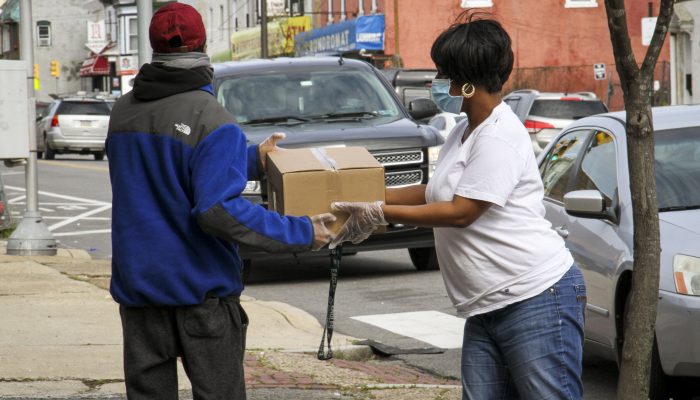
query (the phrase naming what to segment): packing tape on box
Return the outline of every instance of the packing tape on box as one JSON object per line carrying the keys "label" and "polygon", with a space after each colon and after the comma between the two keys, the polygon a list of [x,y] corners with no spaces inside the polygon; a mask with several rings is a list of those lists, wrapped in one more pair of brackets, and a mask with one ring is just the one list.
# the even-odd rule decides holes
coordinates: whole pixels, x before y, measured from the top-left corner
{"label": "packing tape on box", "polygon": [[312,148],[311,151],[314,156],[323,164],[329,169],[337,171],[337,164],[335,160],[331,157],[328,154],[324,148]]}
{"label": "packing tape on box", "polygon": [[314,156],[328,169],[334,173],[327,174],[326,178],[327,198],[332,202],[340,200],[340,198],[342,191],[342,182],[336,161],[328,154],[324,148],[312,148],[311,151]]}

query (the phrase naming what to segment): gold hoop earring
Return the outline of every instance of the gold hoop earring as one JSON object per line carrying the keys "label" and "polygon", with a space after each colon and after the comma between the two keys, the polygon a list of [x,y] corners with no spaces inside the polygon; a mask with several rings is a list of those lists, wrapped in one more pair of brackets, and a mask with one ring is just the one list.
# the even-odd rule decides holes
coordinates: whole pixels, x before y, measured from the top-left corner
{"label": "gold hoop earring", "polygon": [[475,86],[471,83],[466,83],[461,87],[461,92],[462,96],[466,98],[470,98],[474,96],[476,90]]}

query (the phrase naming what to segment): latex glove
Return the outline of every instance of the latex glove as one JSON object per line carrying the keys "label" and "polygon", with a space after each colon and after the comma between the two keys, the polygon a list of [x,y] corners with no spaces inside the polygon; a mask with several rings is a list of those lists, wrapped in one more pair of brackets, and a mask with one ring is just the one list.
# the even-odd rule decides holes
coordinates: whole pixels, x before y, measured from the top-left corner
{"label": "latex glove", "polygon": [[266,169],[267,153],[274,151],[283,150],[283,149],[277,146],[277,142],[285,139],[286,135],[281,132],[275,132],[258,145],[259,157],[264,171]]}
{"label": "latex glove", "polygon": [[336,220],[336,218],[333,214],[329,213],[323,213],[325,214],[320,214],[310,217],[313,225],[314,236],[314,240],[311,249],[313,251],[317,251],[327,244],[333,239],[333,234],[328,230],[328,225]]}
{"label": "latex glove", "polygon": [[349,218],[331,242],[328,248],[332,249],[343,242],[349,241],[355,244],[359,243],[367,239],[376,228],[381,225],[387,225],[382,208],[383,201],[377,201],[375,202],[335,202],[330,206],[335,210],[350,214]]}

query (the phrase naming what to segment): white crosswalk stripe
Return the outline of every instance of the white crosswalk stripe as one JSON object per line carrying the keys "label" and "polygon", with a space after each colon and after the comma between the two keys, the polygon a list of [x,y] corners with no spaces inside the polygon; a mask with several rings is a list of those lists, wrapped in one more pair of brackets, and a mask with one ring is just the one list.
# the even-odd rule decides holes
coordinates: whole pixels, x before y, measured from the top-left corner
{"label": "white crosswalk stripe", "polygon": [[443,349],[454,349],[461,348],[465,321],[464,319],[436,311],[420,311],[413,312],[357,316],[351,318],[386,330],[401,335],[413,338]]}

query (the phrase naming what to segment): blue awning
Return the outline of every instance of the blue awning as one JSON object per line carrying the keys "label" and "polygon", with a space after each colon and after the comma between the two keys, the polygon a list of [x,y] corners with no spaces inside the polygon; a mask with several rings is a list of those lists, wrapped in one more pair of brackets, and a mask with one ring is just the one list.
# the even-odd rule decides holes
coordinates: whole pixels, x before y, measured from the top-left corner
{"label": "blue awning", "polygon": [[330,53],[341,53],[364,49],[369,50],[384,50],[384,37],[385,25],[384,14],[361,16],[355,19],[350,20],[305,32],[300,33],[295,36],[295,55],[300,56]]}

